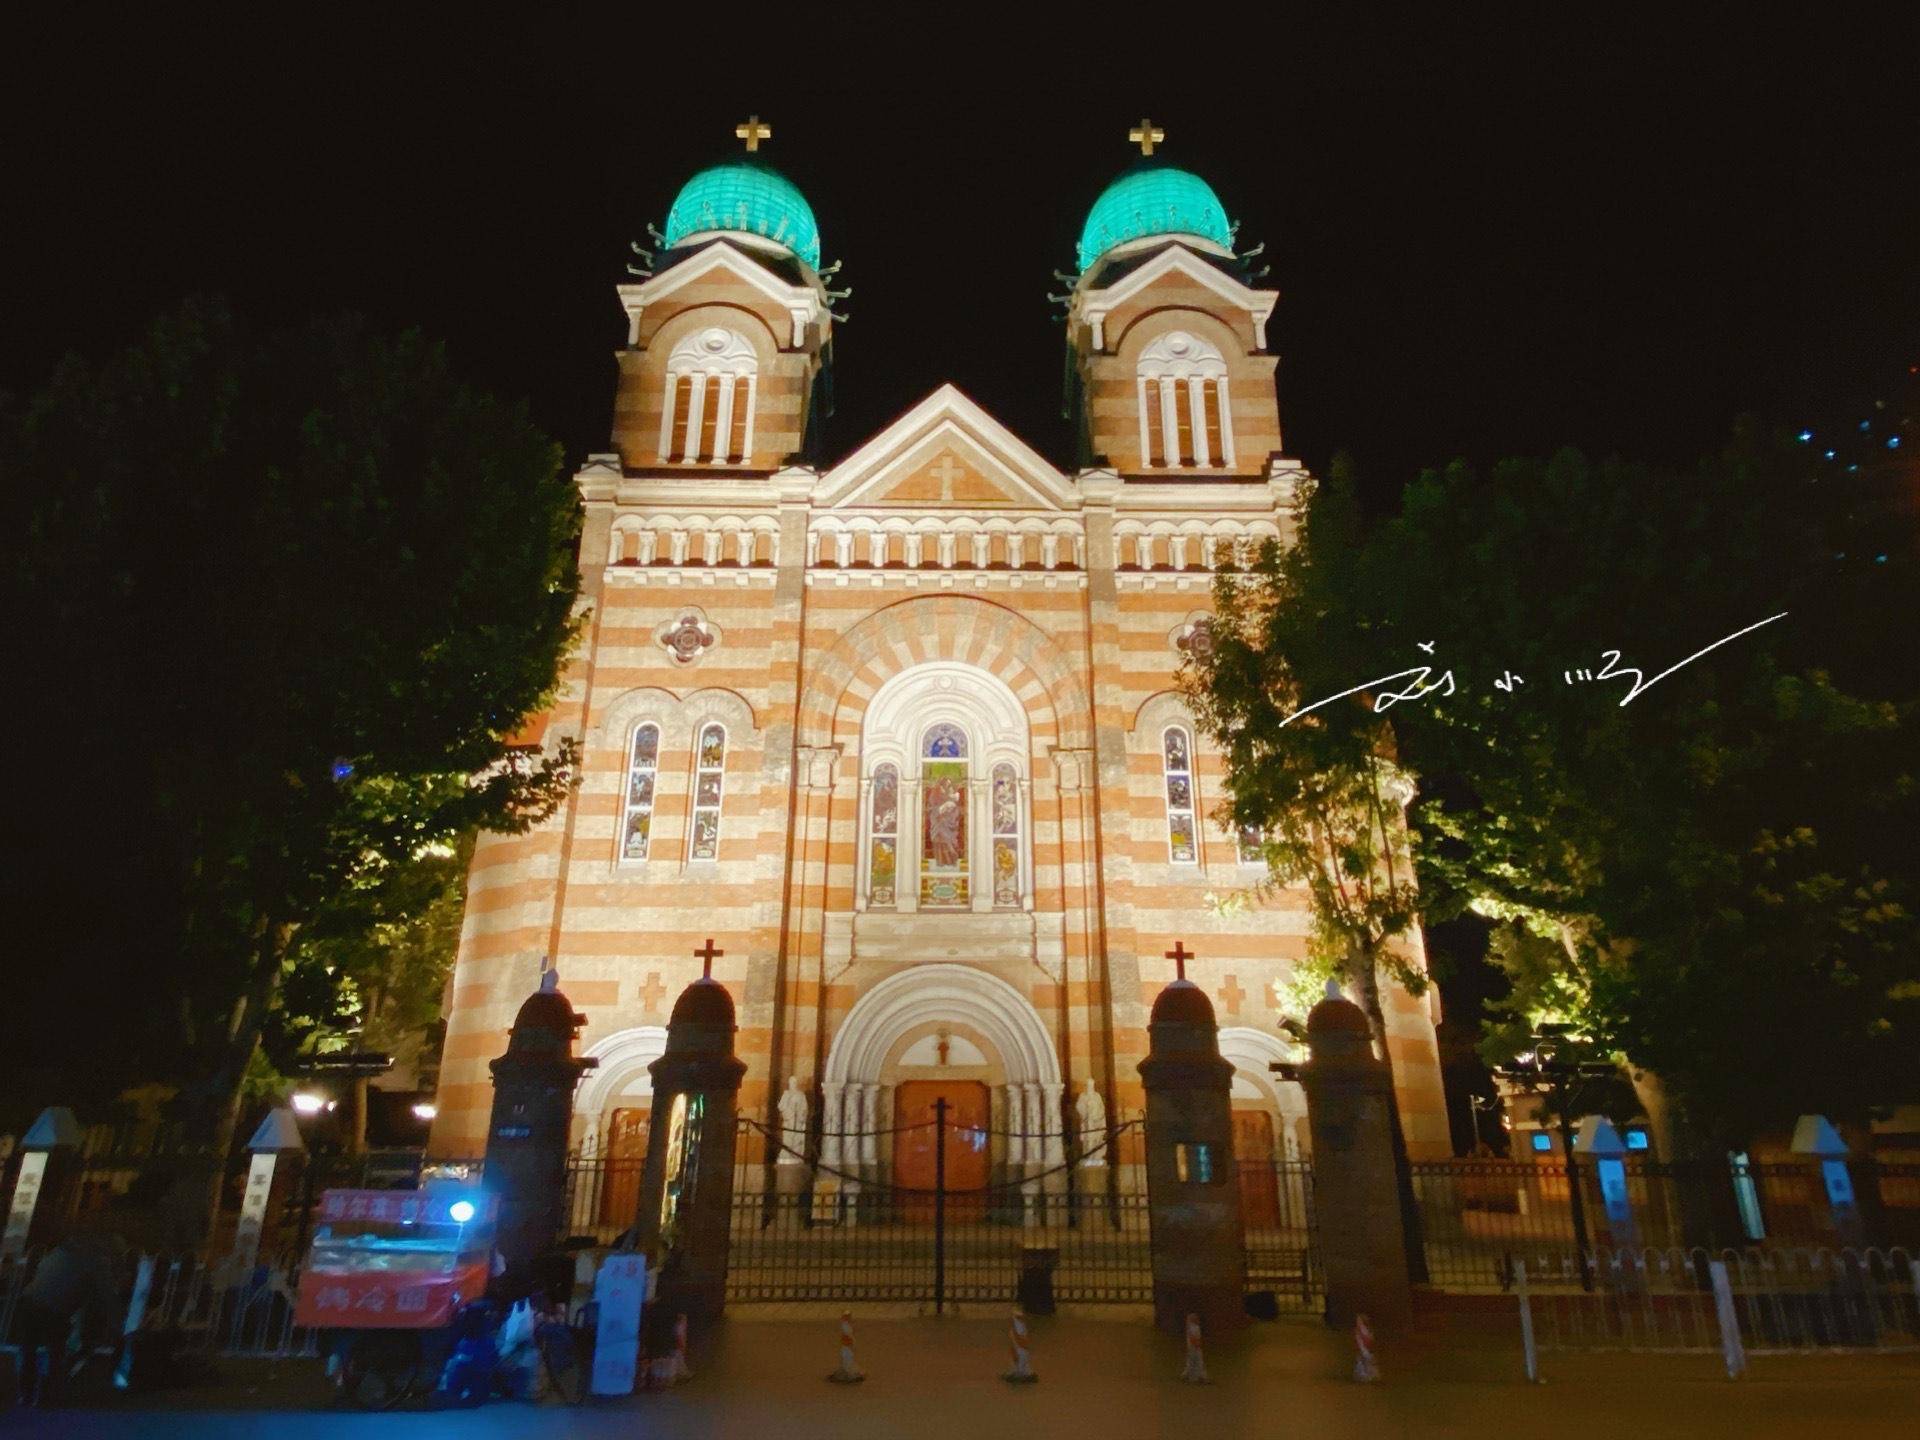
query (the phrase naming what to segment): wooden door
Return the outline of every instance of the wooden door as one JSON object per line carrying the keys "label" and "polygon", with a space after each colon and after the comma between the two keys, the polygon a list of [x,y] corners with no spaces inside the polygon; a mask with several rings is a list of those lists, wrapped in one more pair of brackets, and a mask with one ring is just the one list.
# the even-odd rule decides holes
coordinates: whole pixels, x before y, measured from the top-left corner
{"label": "wooden door", "polygon": [[650,1132],[650,1108],[617,1108],[609,1118],[601,1192],[600,1219],[602,1224],[626,1228],[635,1220]]}
{"label": "wooden door", "polygon": [[1232,1115],[1235,1160],[1239,1179],[1243,1224],[1248,1229],[1278,1227],[1280,1217],[1272,1120],[1264,1110],[1236,1109]]}
{"label": "wooden door", "polygon": [[[896,1087],[895,1106],[895,1184],[905,1189],[931,1192],[936,1185],[936,1102],[943,1097],[947,1101],[945,1137],[945,1187],[948,1192],[984,1192],[990,1182],[990,1109],[988,1085],[975,1081],[907,1081]],[[931,1198],[906,1197],[916,1214],[922,1209],[931,1215]],[[978,1200],[960,1202],[978,1206]]]}

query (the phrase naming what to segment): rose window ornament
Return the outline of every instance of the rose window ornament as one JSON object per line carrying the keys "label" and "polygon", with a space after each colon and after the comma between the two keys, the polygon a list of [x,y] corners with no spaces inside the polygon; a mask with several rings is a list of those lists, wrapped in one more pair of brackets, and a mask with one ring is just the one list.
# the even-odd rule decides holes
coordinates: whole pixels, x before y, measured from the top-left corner
{"label": "rose window ornament", "polygon": [[1215,648],[1216,638],[1212,621],[1209,617],[1200,617],[1188,623],[1177,633],[1174,643],[1176,650],[1185,658],[1203,663],[1211,657]]}
{"label": "rose window ornament", "polygon": [[683,614],[660,633],[659,641],[678,665],[691,664],[718,642],[718,634],[696,611]]}

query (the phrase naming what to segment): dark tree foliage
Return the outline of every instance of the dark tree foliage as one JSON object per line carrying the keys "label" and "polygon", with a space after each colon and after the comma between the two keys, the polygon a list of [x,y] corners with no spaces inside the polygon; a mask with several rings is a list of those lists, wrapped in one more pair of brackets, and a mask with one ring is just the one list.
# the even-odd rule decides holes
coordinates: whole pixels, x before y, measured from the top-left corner
{"label": "dark tree foliage", "polygon": [[525,718],[550,703],[575,629],[577,501],[555,446],[514,406],[462,385],[439,348],[415,334],[378,337],[350,318],[259,335],[215,302],[191,302],[164,316],[122,352],[101,362],[67,359],[41,393],[7,407],[0,435],[8,557],[3,579],[16,653],[16,766],[8,912],[21,918],[0,1019],[0,1090],[14,1109],[106,1099],[131,1080],[178,1083],[187,1118],[210,1139],[222,1139],[262,1035],[285,1038],[287,978],[314,1009],[302,929],[382,887],[382,876],[481,828],[520,829],[551,813],[570,782],[572,747],[544,755],[508,745]]}
{"label": "dark tree foliage", "polygon": [[[1421,779],[1413,810],[1423,914],[1440,918],[1471,907],[1552,943],[1497,943],[1516,985],[1505,1022],[1489,1036],[1489,1059],[1510,1056],[1533,1020],[1556,1018],[1660,1079],[1696,1132],[1733,1145],[1809,1109],[1860,1120],[1872,1106],[1920,1094],[1920,865],[1916,865],[1920,747],[1920,571],[1915,564],[1910,497],[1823,469],[1807,447],[1747,430],[1692,470],[1676,471],[1573,455],[1427,473],[1407,488],[1398,513],[1376,527],[1313,525],[1314,508],[1351,504],[1336,483],[1307,506],[1306,543],[1336,543],[1345,553],[1316,567],[1304,605],[1274,590],[1281,562],[1226,590],[1224,636],[1213,685],[1278,748],[1327,747],[1326,734],[1392,732],[1376,743]],[[1453,686],[1398,700],[1412,680],[1385,681],[1281,731],[1270,727],[1300,703],[1419,665]],[[1272,763],[1230,752],[1240,818],[1256,820]],[[1636,666],[1645,682],[1722,638],[1784,612],[1784,617],[1714,649],[1626,701]]]}

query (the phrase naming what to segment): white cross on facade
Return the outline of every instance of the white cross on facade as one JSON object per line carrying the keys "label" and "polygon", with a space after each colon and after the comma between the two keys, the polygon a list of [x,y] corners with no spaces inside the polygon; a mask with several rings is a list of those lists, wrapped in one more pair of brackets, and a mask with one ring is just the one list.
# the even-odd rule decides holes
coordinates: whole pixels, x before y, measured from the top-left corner
{"label": "white cross on facade", "polygon": [[941,459],[931,472],[941,482],[942,488],[940,499],[944,502],[954,502],[953,482],[965,474],[964,467],[959,465],[952,453],[943,451]]}

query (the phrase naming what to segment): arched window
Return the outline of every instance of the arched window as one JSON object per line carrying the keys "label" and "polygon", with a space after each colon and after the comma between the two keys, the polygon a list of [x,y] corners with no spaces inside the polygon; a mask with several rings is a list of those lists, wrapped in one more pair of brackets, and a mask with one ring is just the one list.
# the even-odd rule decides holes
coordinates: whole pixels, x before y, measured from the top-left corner
{"label": "arched window", "polygon": [[921,908],[969,908],[971,901],[968,844],[969,781],[966,734],[958,725],[943,722],[930,727],[923,736],[921,774],[922,836],[919,899]]}
{"label": "arched window", "polygon": [[620,855],[624,860],[645,860],[648,854],[658,766],[659,728],[651,722],[635,729],[631,742]]}
{"label": "arched window", "polygon": [[1172,331],[1154,340],[1142,353],[1137,372],[1141,455],[1143,468],[1202,467],[1233,465],[1234,453],[1225,358],[1217,348],[1186,331]]}
{"label": "arched window", "polygon": [[695,332],[675,347],[668,358],[659,450],[661,460],[676,463],[743,464],[751,453],[758,359],[753,347],[741,336],[720,326]]}
{"label": "arched window", "polygon": [[696,745],[694,796],[688,855],[691,860],[716,860],[717,856],[724,773],[726,734],[724,726],[716,722],[705,725],[700,731]]}
{"label": "arched window", "polygon": [[1170,860],[1177,864],[1198,863],[1197,827],[1195,820],[1195,792],[1191,738],[1185,728],[1167,727],[1163,734],[1163,773]]}
{"label": "arched window", "polygon": [[1014,766],[1004,762],[994,766],[991,779],[990,811],[991,815],[993,903],[998,908],[1018,908],[1020,904],[1020,802],[1018,778]]}
{"label": "arched window", "polygon": [[875,768],[871,782],[870,810],[869,905],[875,908],[892,908],[896,903],[896,884],[898,864],[899,812],[899,772],[895,765],[888,763]]}

